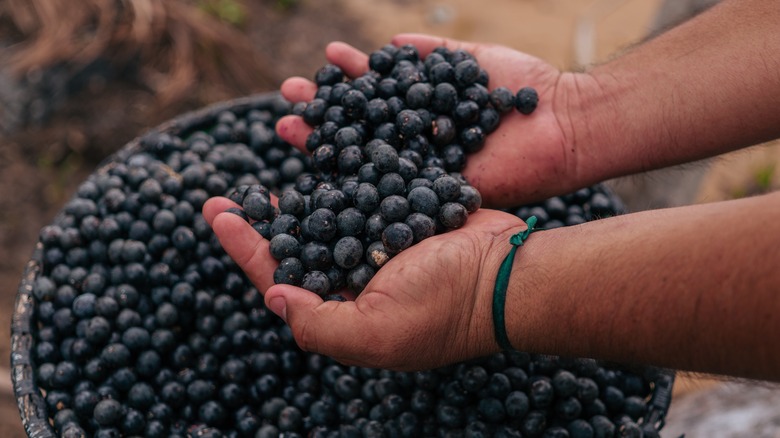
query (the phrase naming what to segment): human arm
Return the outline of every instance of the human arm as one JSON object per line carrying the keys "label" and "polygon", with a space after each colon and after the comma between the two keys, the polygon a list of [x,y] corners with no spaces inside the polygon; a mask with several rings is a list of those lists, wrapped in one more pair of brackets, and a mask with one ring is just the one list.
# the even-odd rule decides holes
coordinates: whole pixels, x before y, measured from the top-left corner
{"label": "human arm", "polygon": [[568,93],[560,98],[566,102],[570,116],[561,123],[571,140],[580,181],[587,183],[705,158],[780,137],[780,112],[776,109],[780,90],[780,11],[776,2],[764,0],[726,0],[687,22],[631,49],[610,61],[581,73],[566,73],[562,81],[570,84],[561,88]]}
{"label": "human arm", "polygon": [[627,363],[650,364],[684,370],[772,380],[780,380],[780,352],[777,348],[780,330],[780,279],[777,239],[780,234],[780,192],[752,198],[630,214],[536,234],[518,253],[508,291],[506,320],[513,345],[518,349],[576,356],[590,356]]}

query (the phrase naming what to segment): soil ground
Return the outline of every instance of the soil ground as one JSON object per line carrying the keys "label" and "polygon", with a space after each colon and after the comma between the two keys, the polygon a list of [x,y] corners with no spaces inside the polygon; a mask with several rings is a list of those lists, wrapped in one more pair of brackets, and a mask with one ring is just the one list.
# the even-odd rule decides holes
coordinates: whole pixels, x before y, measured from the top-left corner
{"label": "soil ground", "polygon": [[[248,21],[247,31],[259,53],[271,62],[265,67],[276,82],[293,75],[311,77],[324,62],[323,48],[328,41],[343,40],[365,50],[373,50],[388,42],[391,36],[399,32],[425,32],[462,39],[500,43],[535,55],[564,70],[603,60],[637,42],[657,27],[655,20],[662,0],[495,0],[487,3],[467,0],[379,0],[368,2],[361,0],[299,1],[292,8],[280,8],[281,1],[245,2]],[[0,303],[6,310],[0,316],[0,356],[9,357],[8,333],[15,292],[41,226],[45,226],[99,162],[134,137],[176,115],[216,101],[237,97],[216,84],[201,83],[189,97],[172,105],[161,105],[150,91],[132,82],[110,81],[86,89],[73,97],[46,122],[0,138],[0,244],[5,251],[0,263]],[[651,177],[652,184],[646,184],[647,179],[637,178],[620,181],[614,185],[629,206],[636,209],[712,200],[752,193],[766,188],[766,173],[777,176],[778,166],[766,167],[780,158],[777,147],[759,147],[756,151]],[[0,373],[0,437],[24,437],[11,392],[7,372]],[[699,394],[720,386],[697,379],[682,379],[677,394],[682,401],[686,394]],[[661,195],[655,198],[647,189],[661,186]],[[737,162],[742,163],[737,177],[732,170]],[[681,178],[689,182],[677,191]],[[275,91],[271,88],[252,90],[256,92]]]}

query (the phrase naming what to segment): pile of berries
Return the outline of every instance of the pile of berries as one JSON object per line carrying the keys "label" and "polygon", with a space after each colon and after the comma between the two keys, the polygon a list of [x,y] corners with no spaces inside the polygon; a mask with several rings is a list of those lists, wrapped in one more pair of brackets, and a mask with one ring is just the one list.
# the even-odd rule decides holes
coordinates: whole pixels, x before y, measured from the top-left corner
{"label": "pile of berries", "polygon": [[497,128],[501,114],[514,109],[529,115],[536,107],[539,98],[534,88],[524,87],[515,94],[503,86],[488,92],[488,75],[467,51],[438,48],[422,60],[415,47],[408,45],[400,47],[387,46],[369,56],[370,71],[349,81],[339,67],[328,63],[315,74],[317,89],[314,100],[294,106],[293,112],[314,128],[305,142],[316,174],[299,179],[294,187],[281,195],[278,213],[271,206],[267,187],[239,187],[229,196],[244,208],[234,213],[246,216],[270,243],[272,255],[280,262],[274,277],[276,283],[293,284],[317,293],[325,299],[340,299],[334,292],[347,288],[359,294],[382,265],[402,251],[430,236],[462,227],[470,214],[481,206],[481,196],[459,173],[465,165],[467,154],[482,149],[486,136]]}
{"label": "pile of berries", "polygon": [[565,195],[552,197],[540,202],[524,205],[518,208],[503,209],[508,212],[526,221],[532,216],[537,217],[536,229],[552,229],[561,227],[581,224],[592,220],[596,220],[625,213],[625,209],[621,202],[617,199],[601,185],[590,186]]}
{"label": "pile of berries", "polygon": [[[294,240],[300,244],[299,260],[315,264],[321,247],[283,237],[299,226],[301,235],[323,233],[317,210],[334,205],[333,190],[347,191],[349,177],[334,173],[328,178],[305,156],[275,136],[275,121],[292,111],[290,104],[276,98],[253,109],[220,112],[194,126],[170,133],[149,133],[133,148],[126,148],[84,182],[51,225],[41,230],[41,270],[33,285],[34,315],[32,361],[54,430],[61,437],[270,437],[459,436],[548,437],[657,436],[654,426],[643,421],[650,410],[656,372],[630,372],[587,359],[572,360],[521,353],[503,353],[466,363],[415,373],[342,366],[326,356],[300,351],[285,323],[264,307],[262,296],[222,248],[199,210],[209,196],[230,196],[244,207],[239,213],[256,217],[252,226],[272,240],[274,257],[286,260],[296,252]],[[358,210],[369,224],[371,216],[353,204],[337,213],[335,243],[327,248],[336,267],[351,266],[358,255],[351,244],[367,242],[354,233],[362,219],[344,212]],[[561,198],[568,213],[575,199],[587,220],[601,191],[596,188]],[[322,268],[300,281],[325,294],[325,277],[333,290],[333,269]],[[465,185],[444,166],[441,175],[419,186],[431,189],[444,176],[456,180],[460,201]],[[342,281],[357,289],[369,277],[352,268]],[[380,265],[388,246],[375,245],[364,265]],[[279,196],[279,215],[267,203],[269,194]]]}

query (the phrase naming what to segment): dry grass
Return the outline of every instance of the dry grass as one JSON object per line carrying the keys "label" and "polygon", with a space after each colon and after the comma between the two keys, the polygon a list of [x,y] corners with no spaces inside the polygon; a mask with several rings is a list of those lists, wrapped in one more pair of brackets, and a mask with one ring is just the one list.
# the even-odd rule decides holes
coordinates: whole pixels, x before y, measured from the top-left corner
{"label": "dry grass", "polygon": [[234,92],[243,94],[267,88],[278,82],[269,70],[270,63],[261,59],[246,35],[236,28],[205,12],[206,8],[200,3],[184,0],[6,0],[0,4],[0,32],[19,42],[5,50],[0,59],[6,59],[15,74],[21,74],[63,63],[76,70],[100,58],[108,59],[116,68],[138,65],[138,79],[156,93],[163,103],[170,103],[182,97],[199,82],[228,83]]}

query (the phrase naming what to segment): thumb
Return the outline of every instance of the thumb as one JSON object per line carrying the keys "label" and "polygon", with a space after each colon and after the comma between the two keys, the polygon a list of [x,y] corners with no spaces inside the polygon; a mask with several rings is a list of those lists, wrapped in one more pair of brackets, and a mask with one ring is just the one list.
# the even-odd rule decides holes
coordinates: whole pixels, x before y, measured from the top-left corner
{"label": "thumb", "polygon": [[265,295],[265,303],[267,308],[282,318],[290,327],[296,341],[301,349],[327,355],[343,363],[355,364],[357,360],[365,359],[365,348],[361,348],[363,337],[371,331],[366,329],[367,320],[357,308],[354,301],[324,301],[317,294],[295,286],[279,284],[268,289]]}

